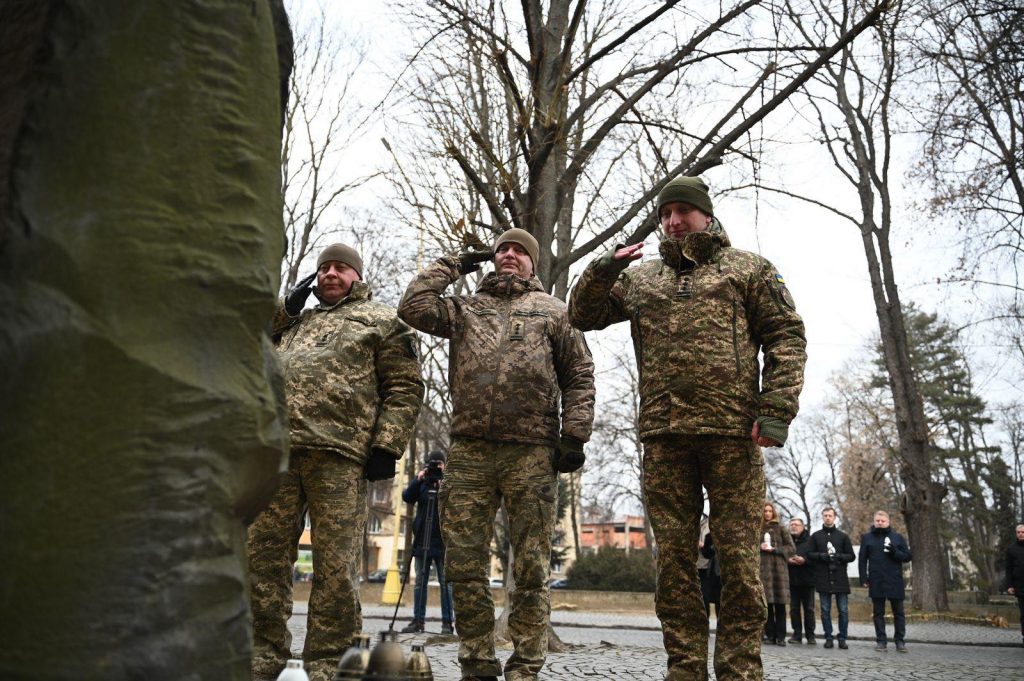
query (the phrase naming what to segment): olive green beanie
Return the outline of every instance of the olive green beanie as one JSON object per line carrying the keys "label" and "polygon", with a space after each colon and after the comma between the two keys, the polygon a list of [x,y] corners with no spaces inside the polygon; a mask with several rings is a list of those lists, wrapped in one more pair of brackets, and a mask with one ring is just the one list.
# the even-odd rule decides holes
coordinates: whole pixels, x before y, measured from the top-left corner
{"label": "olive green beanie", "polygon": [[538,266],[539,254],[539,245],[536,239],[525,230],[518,228],[513,228],[504,232],[499,236],[494,245],[494,251],[496,252],[502,243],[509,242],[513,242],[522,246],[531,257],[535,270]]}
{"label": "olive green beanie", "polygon": [[342,243],[335,243],[325,248],[320,254],[317,260],[317,271],[325,262],[332,261],[337,261],[347,265],[356,271],[361,281],[363,265],[360,255],[354,249]]}
{"label": "olive green beanie", "polygon": [[659,213],[664,204],[675,202],[684,202],[692,205],[709,215],[714,215],[712,202],[710,198],[707,184],[700,177],[680,176],[670,181],[660,192],[657,199],[657,205]]}

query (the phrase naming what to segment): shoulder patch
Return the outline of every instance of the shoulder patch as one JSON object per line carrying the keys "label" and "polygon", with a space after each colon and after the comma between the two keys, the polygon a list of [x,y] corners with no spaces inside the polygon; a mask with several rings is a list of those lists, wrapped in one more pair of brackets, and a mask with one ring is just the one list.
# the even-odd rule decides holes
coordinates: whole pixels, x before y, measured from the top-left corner
{"label": "shoulder patch", "polygon": [[795,303],[791,294],[786,286],[784,278],[780,273],[776,272],[774,278],[773,287],[776,295],[786,307],[792,310],[795,310]]}

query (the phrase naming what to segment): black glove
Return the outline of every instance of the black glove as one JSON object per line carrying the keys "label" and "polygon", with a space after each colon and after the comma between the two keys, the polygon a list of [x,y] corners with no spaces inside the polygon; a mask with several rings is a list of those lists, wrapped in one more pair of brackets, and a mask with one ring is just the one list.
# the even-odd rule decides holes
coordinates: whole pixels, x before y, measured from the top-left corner
{"label": "black glove", "polygon": [[293,317],[298,316],[304,307],[305,303],[312,291],[312,284],[318,274],[314,273],[302,279],[286,294],[284,306],[287,314]]}
{"label": "black glove", "polygon": [[493,259],[494,255],[492,251],[475,251],[471,250],[461,252],[458,257],[459,261],[457,268],[460,274],[465,275],[478,270],[483,262]]}
{"label": "black glove", "polygon": [[369,456],[364,467],[364,473],[363,477],[368,481],[372,482],[394,478],[396,474],[396,460],[392,454],[384,449],[372,448]]}
{"label": "black glove", "polygon": [[554,451],[552,459],[552,463],[555,470],[560,473],[570,473],[579,470],[584,464],[585,460],[584,447],[584,443],[576,438],[568,435],[562,435],[559,442]]}

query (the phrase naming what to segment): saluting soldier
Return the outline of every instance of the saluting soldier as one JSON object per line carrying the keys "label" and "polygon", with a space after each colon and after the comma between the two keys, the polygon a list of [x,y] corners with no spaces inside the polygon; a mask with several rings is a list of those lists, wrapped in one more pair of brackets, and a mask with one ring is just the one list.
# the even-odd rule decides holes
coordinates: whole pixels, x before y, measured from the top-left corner
{"label": "saluting soldier", "polygon": [[[643,483],[658,551],[656,610],[662,624],[669,680],[706,678],[708,626],[694,563],[703,504],[701,486],[707,489],[710,502],[710,531],[721,564],[722,590],[714,664],[718,679],[759,679],[763,676],[760,657],[761,631],[767,611],[759,575],[758,538],[765,484],[761,447],[781,445],[796,414],[806,358],[804,326],[779,272],[764,257],[734,248],[716,216],[706,183],[698,177],[678,177],[669,182],[658,196],[658,213],[664,236],[659,248],[661,258],[628,268],[641,254],[642,243],[618,248],[591,262],[570,295],[570,320],[580,330],[598,329],[629,320],[640,374],[640,433],[644,444]],[[764,354],[763,373],[757,353]]]}
{"label": "saluting soldier", "polygon": [[[450,339],[449,378],[452,403],[451,444],[444,478],[439,494],[441,528],[446,548],[445,575],[453,589],[462,679],[494,679],[503,672],[494,651],[494,606],[487,578],[494,517],[503,499],[509,516],[515,586],[509,595],[509,633],[515,649],[503,668],[506,681],[535,680],[545,660],[550,606],[548,588],[552,530],[555,520],[557,473],[575,471],[584,464],[584,444],[590,437],[594,412],[593,363],[581,333],[569,325],[565,303],[547,293],[534,273],[539,254],[537,240],[523,229],[512,229],[500,234],[493,249],[445,256],[420,273],[408,286],[399,307],[399,316],[418,330]],[[445,288],[489,259],[496,269],[484,278],[472,296],[443,295]]]}
{"label": "saluting soldier", "polygon": [[[356,251],[345,244],[332,244],[318,256],[316,272],[300,282],[286,298],[273,323],[273,334],[284,371],[291,444],[289,467],[270,505],[250,527],[248,544],[254,624],[253,677],[274,679],[289,659],[291,637],[286,626],[292,610],[292,570],[307,508],[310,516],[314,577],[310,600],[303,659],[311,681],[332,681],[341,656],[362,624],[358,590],[353,577],[357,569],[367,511],[366,482],[394,478],[396,465],[410,441],[423,396],[415,332],[397,317],[395,309],[372,300],[370,287],[362,280],[362,260]],[[302,310],[311,292],[320,302],[314,308]]]}

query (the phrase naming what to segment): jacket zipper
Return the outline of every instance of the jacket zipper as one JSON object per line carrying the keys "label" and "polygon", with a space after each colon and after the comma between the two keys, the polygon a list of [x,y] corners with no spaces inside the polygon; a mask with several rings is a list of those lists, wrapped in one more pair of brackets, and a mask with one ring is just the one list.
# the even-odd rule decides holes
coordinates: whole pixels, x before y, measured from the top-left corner
{"label": "jacket zipper", "polygon": [[737,303],[734,299],[732,303],[733,308],[732,323],[732,342],[735,360],[736,376],[739,377],[741,373],[740,359],[738,347],[737,317],[738,313],[737,308]]}
{"label": "jacket zipper", "polygon": [[[505,361],[508,329],[508,326],[511,322],[511,310],[512,306],[510,298],[506,298],[504,304],[506,311],[505,315],[499,315],[499,331],[501,339],[499,346],[499,366],[495,368],[495,380],[492,384],[491,390],[492,394],[489,403],[489,413],[487,426],[485,434],[489,434],[493,430],[494,408],[494,391],[497,380],[498,372],[505,369],[501,364]],[[510,293],[511,281],[510,284],[506,294]]]}

